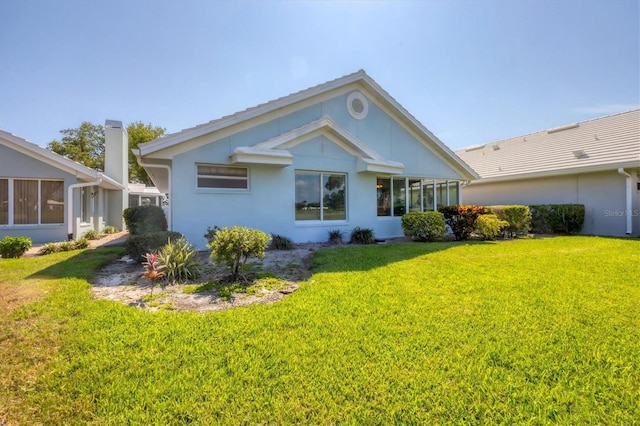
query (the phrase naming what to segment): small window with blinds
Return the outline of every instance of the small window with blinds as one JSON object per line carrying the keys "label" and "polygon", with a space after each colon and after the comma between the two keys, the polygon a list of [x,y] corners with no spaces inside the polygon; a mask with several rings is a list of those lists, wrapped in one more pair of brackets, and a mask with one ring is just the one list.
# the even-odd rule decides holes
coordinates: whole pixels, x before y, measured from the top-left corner
{"label": "small window with blinds", "polygon": [[247,168],[223,166],[204,164],[197,164],[197,187],[200,189],[212,189],[235,190],[249,190],[249,174]]}

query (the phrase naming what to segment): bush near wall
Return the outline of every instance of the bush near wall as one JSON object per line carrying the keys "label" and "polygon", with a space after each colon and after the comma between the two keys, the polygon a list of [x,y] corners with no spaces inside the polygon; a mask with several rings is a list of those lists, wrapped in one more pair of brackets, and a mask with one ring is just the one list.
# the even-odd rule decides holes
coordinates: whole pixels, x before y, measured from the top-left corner
{"label": "bush near wall", "polygon": [[422,241],[433,241],[442,239],[444,237],[446,230],[444,215],[440,212],[430,211],[425,212],[411,212],[402,216],[401,223],[404,235],[410,237],[415,240]]}
{"label": "bush near wall", "polygon": [[0,242],[0,256],[3,258],[17,258],[21,257],[24,253],[32,247],[32,243],[31,239],[25,236],[5,236]]}
{"label": "bush near wall", "polygon": [[484,206],[468,205],[459,205],[455,206],[449,206],[441,207],[438,209],[444,216],[445,223],[450,227],[456,240],[466,240],[476,228],[476,222],[479,215],[486,214],[486,210]]}
{"label": "bush near wall", "polygon": [[168,227],[166,217],[161,207],[150,205],[131,207],[124,210],[123,217],[130,235],[138,235],[152,232],[167,231]]}
{"label": "bush near wall", "polygon": [[170,241],[176,241],[183,237],[181,233],[169,231],[160,231],[136,235],[132,235],[125,241],[125,248],[129,256],[136,262],[141,263],[145,260],[145,253],[157,253]]}
{"label": "bush near wall", "polygon": [[500,219],[494,214],[487,214],[481,215],[477,218],[477,231],[479,236],[484,240],[495,240],[497,236],[501,234],[506,227],[509,226],[508,222]]}
{"label": "bush near wall", "polygon": [[545,204],[541,205],[533,205],[529,206],[531,211],[532,219],[532,232],[539,233],[558,233],[575,234],[580,232],[583,228],[585,216],[585,206],[582,204]]}
{"label": "bush near wall", "polygon": [[523,205],[502,205],[498,206],[491,206],[487,207],[487,211],[497,216],[501,220],[506,221],[508,225],[504,229],[507,233],[509,237],[515,237],[519,235],[525,235],[530,231],[531,217],[529,206]]}

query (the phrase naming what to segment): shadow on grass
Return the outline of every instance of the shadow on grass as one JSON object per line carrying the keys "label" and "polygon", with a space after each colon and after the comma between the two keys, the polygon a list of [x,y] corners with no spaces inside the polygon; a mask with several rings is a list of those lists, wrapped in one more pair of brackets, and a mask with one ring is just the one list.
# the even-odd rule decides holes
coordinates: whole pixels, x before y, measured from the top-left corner
{"label": "shadow on grass", "polygon": [[496,241],[452,241],[448,242],[411,242],[393,243],[385,245],[352,245],[326,249],[319,249],[314,255],[311,266],[312,272],[334,272],[365,271],[385,266],[394,263],[404,261],[425,255],[467,245],[481,245],[496,244]]}
{"label": "shadow on grass", "polygon": [[90,280],[100,268],[123,256],[125,252],[124,248],[120,247],[106,247],[104,248],[88,249],[78,253],[78,254],[67,259],[56,263],[29,276],[29,278],[77,278]]}

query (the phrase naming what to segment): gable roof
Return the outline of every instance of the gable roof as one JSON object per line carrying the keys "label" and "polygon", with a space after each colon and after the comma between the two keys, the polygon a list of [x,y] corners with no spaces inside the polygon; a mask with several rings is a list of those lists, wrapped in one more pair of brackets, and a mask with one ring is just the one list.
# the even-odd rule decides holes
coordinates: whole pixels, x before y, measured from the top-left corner
{"label": "gable roof", "polygon": [[329,117],[325,115],[321,118],[275,137],[250,147],[240,147],[235,149],[231,157],[232,163],[255,163],[281,165],[292,165],[293,157],[286,149],[319,135],[323,135],[344,149],[352,155],[358,157],[358,171],[362,171],[395,174],[401,173],[404,168],[402,163],[386,160],[379,154],[359,140]]}
{"label": "gable roof", "polygon": [[629,111],[554,128],[456,151],[458,156],[477,171],[481,178],[477,183],[493,181],[519,179],[615,169],[622,167],[640,167],[640,109]]}
{"label": "gable roof", "polygon": [[405,109],[369,76],[363,69],[359,71],[295,93],[256,106],[179,132],[163,136],[139,146],[139,156],[144,157],[168,149],[195,138],[235,126],[267,114],[277,114],[284,109],[330,92],[351,86],[365,89],[372,95],[374,99],[390,110],[399,121],[411,131],[415,132],[421,139],[427,142],[434,153],[457,169],[468,179],[474,179],[478,177],[474,170],[462,161],[441,141]]}
{"label": "gable roof", "polygon": [[89,181],[102,180],[99,186],[109,189],[123,189],[120,184],[102,173],[87,167],[58,154],[10,133],[0,129],[0,144],[4,145],[16,151],[50,165],[54,167],[76,176],[79,180]]}

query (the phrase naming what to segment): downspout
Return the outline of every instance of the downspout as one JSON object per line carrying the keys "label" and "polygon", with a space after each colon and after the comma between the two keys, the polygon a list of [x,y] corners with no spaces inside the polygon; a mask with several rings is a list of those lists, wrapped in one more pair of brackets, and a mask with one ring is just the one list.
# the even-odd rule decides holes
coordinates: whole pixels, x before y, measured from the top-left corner
{"label": "downspout", "polygon": [[73,189],[91,186],[95,186],[99,185],[102,181],[102,174],[98,173],[96,181],[81,183],[73,184],[68,187],[67,200],[68,198],[67,211],[67,222],[68,240],[73,240]]}
{"label": "downspout", "polygon": [[618,168],[618,173],[625,176],[626,184],[626,205],[625,209],[626,225],[626,234],[631,236],[632,232],[632,213],[631,215],[632,207],[632,176],[628,173],[622,168]]}
{"label": "downspout", "polygon": [[157,164],[151,164],[143,162],[140,156],[136,154],[137,161],[139,165],[143,167],[156,168],[161,168],[167,170],[168,178],[168,183],[167,188],[169,196],[170,196],[169,201],[169,208],[168,227],[171,232],[173,230],[172,225],[172,203],[171,180],[171,167],[167,165]]}

